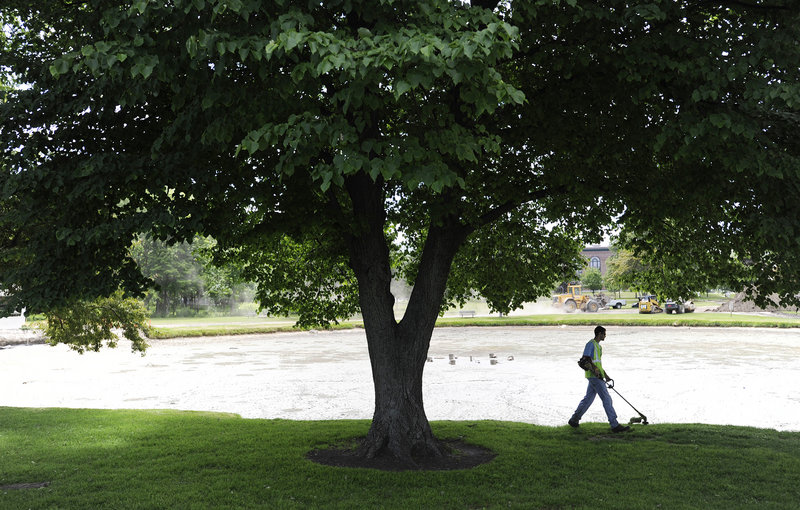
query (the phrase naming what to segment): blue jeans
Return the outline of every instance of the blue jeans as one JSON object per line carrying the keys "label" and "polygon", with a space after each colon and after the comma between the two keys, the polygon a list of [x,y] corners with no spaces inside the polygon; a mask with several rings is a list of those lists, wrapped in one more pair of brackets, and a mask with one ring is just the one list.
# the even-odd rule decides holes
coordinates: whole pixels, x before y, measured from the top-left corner
{"label": "blue jeans", "polygon": [[570,421],[579,422],[581,418],[589,408],[597,395],[599,395],[611,427],[614,428],[618,426],[617,416],[612,404],[612,400],[607,388],[605,382],[598,378],[593,377],[588,379],[588,384],[587,391],[585,396],[574,413]]}

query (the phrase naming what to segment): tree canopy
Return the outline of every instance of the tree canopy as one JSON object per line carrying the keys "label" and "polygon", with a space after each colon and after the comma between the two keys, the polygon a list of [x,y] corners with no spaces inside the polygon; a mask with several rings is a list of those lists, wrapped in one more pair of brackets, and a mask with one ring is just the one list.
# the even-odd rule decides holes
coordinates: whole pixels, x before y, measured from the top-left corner
{"label": "tree canopy", "polygon": [[[478,293],[497,311],[507,311],[550,291],[560,275],[580,266],[579,248],[599,239],[616,217],[626,233],[625,247],[650,256],[654,267],[680,267],[690,288],[712,278],[797,303],[800,286],[800,166],[798,160],[800,21],[797,10],[784,0],[673,1],[587,0],[448,1],[154,0],[106,1],[6,0],[0,10],[5,29],[0,68],[21,84],[0,107],[1,187],[0,283],[14,305],[40,311],[74,299],[110,295],[119,287],[136,294],[147,285],[127,249],[142,231],[169,243],[191,239],[197,232],[218,239],[217,260],[237,260],[258,284],[258,299],[268,311],[299,310],[303,324],[325,323],[358,311],[364,316],[376,389],[376,412],[366,449],[369,456],[385,449],[402,456],[437,451],[422,411],[421,376],[431,332],[440,307]],[[415,284],[405,315],[397,321],[388,282],[395,273]],[[656,271],[649,277],[654,290],[666,284]]]}

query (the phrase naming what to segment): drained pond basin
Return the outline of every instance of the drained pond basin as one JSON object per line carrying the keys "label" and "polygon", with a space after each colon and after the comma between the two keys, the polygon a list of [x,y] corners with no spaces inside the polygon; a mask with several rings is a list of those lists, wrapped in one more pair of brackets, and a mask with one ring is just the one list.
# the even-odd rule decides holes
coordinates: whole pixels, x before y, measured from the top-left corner
{"label": "drained pond basin", "polygon": [[[0,349],[0,406],[203,410],[238,413],[246,418],[278,418],[302,420],[343,419],[370,419],[373,411],[373,390],[364,330],[356,329],[152,341],[145,357],[130,352],[128,345],[80,355],[64,346],[22,345]],[[604,347],[603,363],[616,384],[616,389],[653,423],[697,423],[739,425],[800,431],[800,395],[795,388],[800,376],[800,329],[736,328],[609,327]],[[456,327],[435,329],[424,374],[425,409],[430,420],[506,420],[553,426],[564,426],[585,392],[586,383],[577,361],[593,327]],[[620,422],[637,414],[612,391]],[[599,399],[582,421],[606,422]]]}

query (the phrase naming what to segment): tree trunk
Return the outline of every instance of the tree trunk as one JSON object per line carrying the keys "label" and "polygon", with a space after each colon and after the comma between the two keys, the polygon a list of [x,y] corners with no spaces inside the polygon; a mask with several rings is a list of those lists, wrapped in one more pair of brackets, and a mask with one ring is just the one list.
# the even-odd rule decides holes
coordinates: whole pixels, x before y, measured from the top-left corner
{"label": "tree trunk", "polygon": [[375,183],[367,176],[353,176],[347,182],[357,226],[356,233],[350,239],[350,260],[359,283],[360,303],[367,338],[375,392],[375,407],[372,424],[361,451],[367,457],[390,455],[410,466],[415,466],[414,458],[443,455],[440,445],[433,435],[423,405],[422,379],[431,337],[445,289],[451,263],[458,248],[466,236],[466,229],[455,224],[450,227],[434,226],[429,229],[416,282],[403,321],[396,323],[393,310],[394,298],[390,291],[391,275],[388,244],[384,235],[385,214],[383,193],[380,182]]}
{"label": "tree trunk", "polygon": [[375,395],[375,405],[372,423],[361,452],[368,457],[390,455],[410,466],[415,465],[414,458],[442,455],[439,444],[433,435],[423,406],[422,379],[430,337],[422,334],[403,336],[397,327],[394,332],[367,332]]}
{"label": "tree trunk", "polygon": [[158,296],[156,303],[156,316],[167,317],[169,310],[169,294],[167,290],[161,289]]}

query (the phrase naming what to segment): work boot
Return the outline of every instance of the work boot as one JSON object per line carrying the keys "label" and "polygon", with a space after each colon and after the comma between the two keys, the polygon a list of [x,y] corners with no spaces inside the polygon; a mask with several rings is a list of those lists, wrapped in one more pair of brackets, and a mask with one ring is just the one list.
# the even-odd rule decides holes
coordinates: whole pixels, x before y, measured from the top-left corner
{"label": "work boot", "polygon": [[579,426],[579,422],[571,419],[568,422],[569,425],[574,428],[578,428]]}
{"label": "work boot", "polygon": [[631,429],[631,427],[620,424],[619,423],[616,427],[612,428],[612,432],[616,433],[629,432]]}

